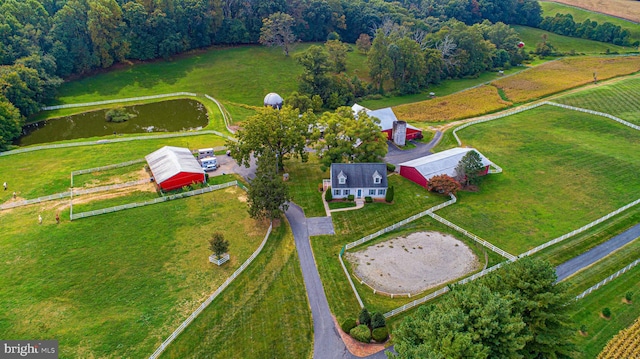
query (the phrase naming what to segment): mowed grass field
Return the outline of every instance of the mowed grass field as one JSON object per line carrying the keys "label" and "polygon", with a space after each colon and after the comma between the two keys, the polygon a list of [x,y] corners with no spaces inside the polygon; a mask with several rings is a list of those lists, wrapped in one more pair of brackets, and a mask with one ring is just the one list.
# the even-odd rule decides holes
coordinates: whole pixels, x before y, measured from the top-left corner
{"label": "mowed grass field", "polygon": [[0,156],[0,182],[7,182],[9,186],[9,191],[0,191],[0,204],[11,199],[13,191],[17,192],[18,200],[36,198],[57,193],[68,191],[70,184],[70,177],[71,171],[98,167],[144,158],[144,156],[166,145],[193,148],[204,148],[220,146],[224,145],[224,139],[215,135],[199,135],[175,138],[142,140],[120,143],[108,143],[97,145],[50,149]]}
{"label": "mowed grass field", "polygon": [[[583,323],[587,329],[587,336],[582,336],[576,330],[575,343],[580,350],[577,359],[595,359],[605,346],[607,342],[621,330],[631,325],[640,315],[640,278],[640,265],[629,271],[577,302],[573,309],[571,316],[575,322],[577,330]],[[627,304],[622,301],[628,290],[634,293],[632,304]],[[609,320],[600,317],[601,312],[606,307],[610,308],[612,314]]]}
{"label": "mowed grass field", "polygon": [[594,82],[594,72],[599,80],[603,80],[640,71],[640,57],[636,56],[629,57],[585,57],[565,58],[540,65],[532,69],[507,78],[496,80],[492,84],[503,90],[509,100],[518,103],[530,101],[565,90]]}
{"label": "mowed grass field", "polygon": [[[268,224],[250,219],[246,211],[245,192],[238,188],[231,188],[195,197],[68,222],[67,201],[60,203],[50,202],[3,211],[0,215],[0,250],[3,259],[0,264],[0,336],[4,338],[54,338],[60,341],[60,357],[146,357],[212,292],[255,251],[267,231]],[[221,231],[230,243],[231,261],[220,268],[209,263],[208,239],[214,231]],[[54,211],[62,211],[62,223],[55,225]],[[42,225],[36,224],[39,213],[45,219]]]}
{"label": "mowed grass field", "polygon": [[507,251],[515,255],[576,229],[640,197],[640,182],[636,181],[640,169],[640,132],[601,117],[546,106],[501,119],[468,127],[458,133],[464,144],[474,147],[505,170],[500,174],[487,176],[476,193],[460,192],[458,203],[438,211],[440,215]]}
{"label": "mowed grass field", "polygon": [[312,322],[292,233],[287,225],[281,224],[275,227],[262,253],[245,272],[190,325],[168,348],[161,358],[310,358],[313,350]]}
{"label": "mowed grass field", "polygon": [[[598,24],[609,22],[622,28],[630,32],[631,42],[638,40],[640,40],[640,24],[635,23],[622,19],[604,14],[586,10],[572,6],[568,6],[557,2],[545,1],[539,1],[540,5],[543,11],[543,16],[554,16],[558,13],[563,14],[571,14],[575,22],[583,22],[587,19],[598,22]],[[626,1],[627,8],[634,6],[633,1]]]}
{"label": "mowed grass field", "polygon": [[637,47],[624,47],[608,43],[579,38],[561,35],[535,28],[523,26],[511,25],[517,31],[520,36],[520,40],[525,43],[525,50],[535,51],[536,45],[542,41],[542,36],[547,35],[547,42],[551,44],[557,52],[566,53],[574,52],[577,54],[590,54],[595,55],[600,54],[604,54],[608,51],[622,53],[626,52],[637,51]]}
{"label": "mowed grass field", "polygon": [[600,85],[595,88],[564,96],[554,100],[556,102],[569,105],[593,110],[610,114],[635,124],[640,125],[640,77],[634,77],[611,84],[606,84]]}

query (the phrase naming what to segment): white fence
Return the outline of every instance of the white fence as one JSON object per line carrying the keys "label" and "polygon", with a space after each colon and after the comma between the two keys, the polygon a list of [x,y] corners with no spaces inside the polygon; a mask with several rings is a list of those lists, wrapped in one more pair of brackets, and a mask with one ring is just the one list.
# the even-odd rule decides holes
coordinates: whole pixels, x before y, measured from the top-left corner
{"label": "white fence", "polygon": [[168,345],[172,343],[179,334],[182,333],[187,326],[196,319],[199,314],[210,305],[217,296],[232,283],[234,279],[238,277],[252,262],[260,253],[267,241],[272,230],[272,223],[270,225],[264,239],[256,251],[220,286],[175,330],[154,352],[149,358],[154,359],[158,358],[164,351]]}
{"label": "white fence", "polygon": [[434,213],[427,214],[439,222],[455,230],[472,239],[478,243],[486,247],[508,259],[512,261],[516,259],[516,256],[512,255],[488,242],[482,239],[476,235],[443,218],[438,215]]}
{"label": "white fence", "polygon": [[7,203],[0,205],[0,210],[2,210],[19,207],[42,202],[59,199],[65,198],[70,196],[70,192],[62,192],[64,193],[59,193],[33,199],[26,200]]}
{"label": "white fence", "polygon": [[415,300],[409,303],[397,308],[390,311],[384,314],[384,317],[387,318],[391,317],[408,310],[422,304],[439,296],[446,293],[450,290],[448,286],[445,286],[437,291],[430,294],[424,297]]}
{"label": "white fence", "polygon": [[583,232],[589,229],[634,206],[640,203],[640,199],[638,199],[590,223],[573,231],[552,240],[519,255],[518,257],[520,258],[531,255],[540,251],[546,248],[562,241],[575,235]]}
{"label": "white fence", "polygon": [[636,260],[622,269],[608,277],[602,281],[591,287],[580,294],[574,299],[578,300],[583,298],[587,295],[600,288],[614,279],[618,277],[622,274],[628,271],[640,263],[640,259],[636,259]]}
{"label": "white fence", "polygon": [[636,130],[640,130],[640,126],[636,125],[612,115],[605,113],[577,107],[561,104],[553,102],[545,102],[545,104],[559,107],[572,110],[591,114],[599,116],[608,118],[624,125],[632,128]]}
{"label": "white fence", "polygon": [[[95,172],[102,171],[129,166],[135,164],[145,162],[145,159],[135,159],[137,160],[133,160],[116,164],[109,165],[100,167],[86,169],[73,171],[71,173],[72,176],[77,175],[85,174]],[[73,183],[71,183],[72,188],[73,187]]]}
{"label": "white fence", "polygon": [[62,105],[48,106],[41,108],[42,111],[54,110],[58,109],[71,108],[84,107],[107,104],[126,102],[141,101],[145,100],[181,96],[186,96],[195,97],[198,95],[194,93],[184,92],[177,92],[175,93],[163,94],[121,99],[117,99],[100,101],[84,103],[74,104],[66,104]]}
{"label": "white fence", "polygon": [[223,184],[205,187],[206,188],[199,189],[159,198],[143,202],[130,203],[128,204],[112,207],[75,214],[71,213],[70,216],[70,220],[72,220],[109,213],[115,212],[128,209],[150,205],[192,196],[210,192],[232,186],[237,185],[237,181],[232,181]]}
{"label": "white fence", "polygon": [[204,96],[215,103],[219,109],[220,112],[223,117],[224,122],[226,128],[230,133],[235,134],[235,131],[231,129],[229,125],[230,121],[229,119],[230,115],[222,105],[214,98],[206,94]]}

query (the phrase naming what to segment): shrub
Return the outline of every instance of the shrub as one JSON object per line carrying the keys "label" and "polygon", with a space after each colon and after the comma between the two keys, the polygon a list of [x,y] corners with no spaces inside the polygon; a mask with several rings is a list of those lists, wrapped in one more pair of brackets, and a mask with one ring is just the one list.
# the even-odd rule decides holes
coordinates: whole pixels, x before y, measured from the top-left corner
{"label": "shrub", "polygon": [[355,319],[351,318],[348,318],[344,320],[341,325],[342,330],[346,333],[350,333],[351,330],[357,326],[357,323]]}
{"label": "shrub", "polygon": [[332,194],[332,190],[331,187],[328,187],[326,192],[325,195],[325,199],[328,203],[329,202],[333,200]]}
{"label": "shrub", "polygon": [[374,312],[372,316],[371,317],[371,328],[373,329],[380,328],[386,326],[386,322],[385,318],[383,314],[379,312]]}
{"label": "shrub", "polygon": [[385,327],[381,327],[374,329],[372,332],[372,337],[376,342],[381,343],[387,340],[388,336],[388,329]]}
{"label": "shrub", "polygon": [[105,118],[107,122],[119,123],[127,121],[132,118],[137,117],[135,116],[137,115],[128,113],[126,109],[120,107],[116,107],[107,111],[105,114]]}
{"label": "shrub", "polygon": [[365,202],[367,203],[371,203],[373,202],[373,198],[369,196],[366,196],[365,198]]}
{"label": "shrub", "polygon": [[388,172],[394,172],[396,168],[396,166],[390,163],[386,163],[386,167]]}
{"label": "shrub", "polygon": [[628,291],[627,293],[626,291],[625,298],[627,302],[631,302],[632,301],[633,293],[634,292]]}
{"label": "shrub", "polygon": [[363,308],[360,313],[358,318],[359,322],[360,325],[364,325],[369,326],[371,323],[371,316],[367,309],[365,308]]}
{"label": "shrub", "polygon": [[580,327],[580,332],[584,334],[587,333],[587,326],[584,324],[583,323]]}
{"label": "shrub", "polygon": [[349,201],[353,201],[355,197],[355,196],[351,194],[347,196],[347,200]]}
{"label": "shrub", "polygon": [[607,307],[602,310],[602,315],[606,318],[610,318],[611,316],[611,310]]}
{"label": "shrub", "polygon": [[371,333],[369,329],[366,325],[360,325],[354,328],[349,332],[350,336],[359,341],[365,343],[369,343],[371,340]]}
{"label": "shrub", "polygon": [[390,186],[387,191],[385,196],[385,200],[388,204],[389,203],[393,202],[394,196],[394,187],[392,186]]}

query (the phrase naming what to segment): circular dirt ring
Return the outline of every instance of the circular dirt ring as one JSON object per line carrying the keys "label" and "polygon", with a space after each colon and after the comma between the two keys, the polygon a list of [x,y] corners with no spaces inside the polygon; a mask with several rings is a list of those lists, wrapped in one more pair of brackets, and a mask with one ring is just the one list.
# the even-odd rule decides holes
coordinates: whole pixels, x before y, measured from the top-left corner
{"label": "circular dirt ring", "polygon": [[472,272],[480,267],[478,259],[471,249],[461,241],[450,235],[437,232],[416,232],[405,236],[396,238],[370,246],[358,252],[346,253],[345,257],[352,265],[355,275],[376,290],[392,294],[415,294],[463,276]]}

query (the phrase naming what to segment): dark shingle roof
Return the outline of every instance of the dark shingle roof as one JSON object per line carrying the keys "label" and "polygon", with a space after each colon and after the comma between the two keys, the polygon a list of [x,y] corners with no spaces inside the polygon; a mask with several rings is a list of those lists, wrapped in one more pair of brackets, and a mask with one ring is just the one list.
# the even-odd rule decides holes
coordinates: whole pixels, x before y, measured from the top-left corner
{"label": "dark shingle roof", "polygon": [[[353,163],[349,164],[339,163],[333,163],[331,166],[331,176],[332,188],[336,189],[345,188],[384,188],[388,187],[388,183],[386,173],[386,163]],[[345,184],[339,184],[338,179],[338,175],[342,172],[347,178]],[[381,180],[379,184],[374,184],[374,173],[376,172],[381,176]]]}

